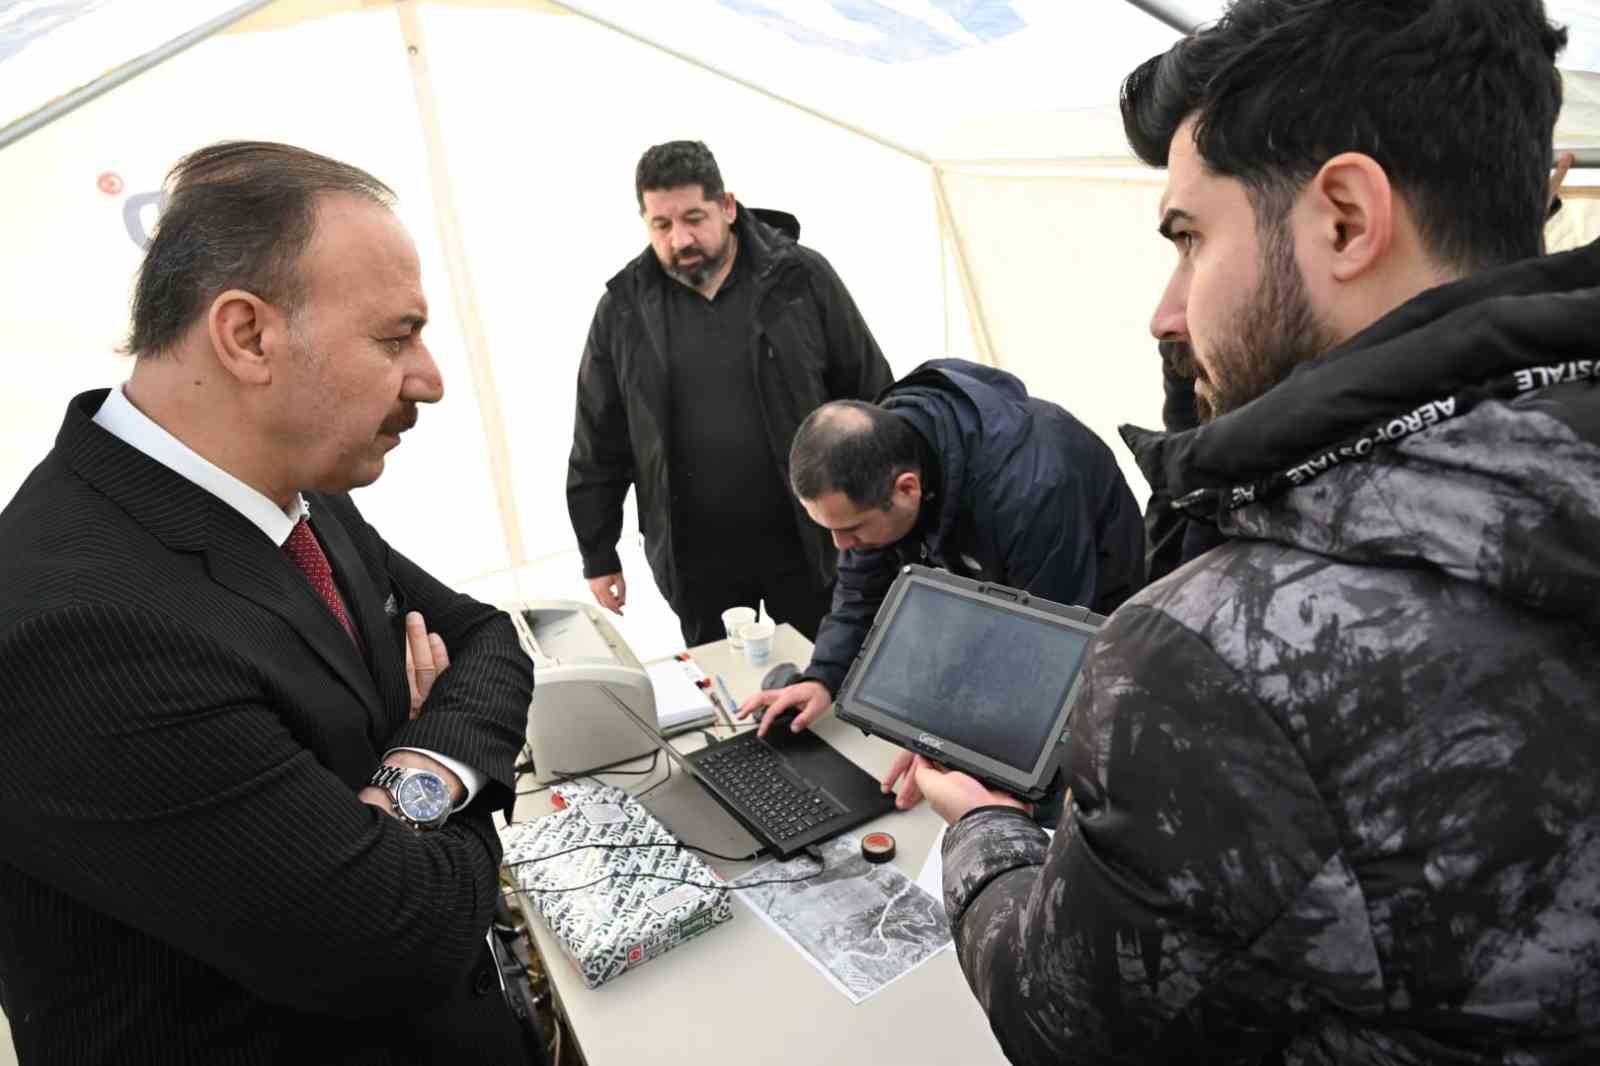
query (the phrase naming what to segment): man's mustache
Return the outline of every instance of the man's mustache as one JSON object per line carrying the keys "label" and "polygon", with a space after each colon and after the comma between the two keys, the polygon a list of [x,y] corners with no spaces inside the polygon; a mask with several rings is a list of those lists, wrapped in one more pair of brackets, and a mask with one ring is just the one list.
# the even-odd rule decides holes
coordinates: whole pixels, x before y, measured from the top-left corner
{"label": "man's mustache", "polygon": [[381,433],[398,436],[414,427],[418,417],[416,407],[408,406],[385,420],[380,429]]}
{"label": "man's mustache", "polygon": [[1167,340],[1158,342],[1158,351],[1169,370],[1181,377],[1194,379],[1198,376],[1196,364],[1192,347],[1184,341]]}

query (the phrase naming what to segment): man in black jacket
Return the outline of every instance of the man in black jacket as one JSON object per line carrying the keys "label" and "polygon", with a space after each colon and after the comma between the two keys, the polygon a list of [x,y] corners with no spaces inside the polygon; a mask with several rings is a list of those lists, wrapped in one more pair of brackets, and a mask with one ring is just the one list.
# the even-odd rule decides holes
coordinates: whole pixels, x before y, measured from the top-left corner
{"label": "man in black jacket", "polygon": [[382,183],[359,170],[290,146],[246,143],[203,148],[174,169],[170,200],[135,287],[130,380],[71,400],[54,447],[0,514],[0,859],[0,996],[22,1064],[328,1063],[509,1065],[527,1061],[486,942],[499,891],[500,847],[491,812],[508,807],[534,673],[505,614],[453,592],[387,545],[344,493],[375,480],[422,405],[440,400],[444,386],[421,332],[427,313],[416,252]]}
{"label": "man in black jacket", "polygon": [[[819,629],[811,661],[799,680],[783,689],[760,692],[741,705],[741,715],[766,706],[761,730],[790,707],[800,709],[791,728],[802,730],[829,708],[902,564],[924,562],[968,576],[1021,588],[1044,598],[1108,613],[1144,584],[1144,533],[1139,509],[1108,446],[1060,406],[1028,395],[1023,382],[1005,371],[954,358],[924,363],[885,392],[876,406],[838,401],[814,412],[797,432],[790,457],[792,487],[809,514],[843,552],[831,611]],[[900,787],[900,804],[908,807],[921,796],[909,777]],[[884,782],[892,787],[909,765],[909,755],[895,763]]]}
{"label": "man in black jacket", "polygon": [[944,894],[961,965],[1010,1061],[1020,1064],[1158,1062],[1378,1065],[1600,1062],[1600,718],[1600,360],[1600,245],[1542,257],[1552,133],[1562,94],[1554,59],[1565,39],[1537,0],[1236,0],[1224,18],[1138,68],[1123,85],[1124,122],[1138,156],[1169,171],[1159,226],[1179,254],[1151,332],[1191,345],[1202,425],[1176,434],[1129,433],[1140,461],[1186,509],[1213,520],[1229,539],[1127,601],[1104,626],[1085,662],[1064,760],[1072,799],[1050,840],[1010,798],[927,764],[915,772],[931,803],[951,824],[943,846]]}
{"label": "man in black jacket", "polygon": [[691,646],[722,637],[722,611],[765,599],[769,615],[813,637],[829,602],[837,555],[825,534],[813,528],[788,493],[785,465],[793,432],[807,414],[832,398],[870,398],[890,382],[891,372],[847,290],[822,255],[797,243],[799,225],[791,215],[744,210],[725,189],[715,159],[700,142],[676,141],[651,147],[637,164],[636,196],[652,244],[609,282],[596,310],[578,374],[576,417],[567,486],[568,508],[591,589],[600,605],[621,614],[627,590],[617,549],[628,486],[637,489],[639,522],[652,572]]}

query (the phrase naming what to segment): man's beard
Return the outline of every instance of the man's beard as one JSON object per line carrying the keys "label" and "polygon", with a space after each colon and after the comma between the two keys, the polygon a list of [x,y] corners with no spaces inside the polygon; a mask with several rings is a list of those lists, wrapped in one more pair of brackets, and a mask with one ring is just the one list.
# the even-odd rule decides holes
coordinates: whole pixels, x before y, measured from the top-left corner
{"label": "man's beard", "polygon": [[1319,357],[1338,343],[1336,334],[1314,311],[1295,257],[1293,241],[1286,225],[1280,221],[1263,234],[1261,261],[1262,282],[1254,298],[1236,311],[1231,329],[1214,348],[1205,361],[1193,360],[1195,377],[1207,387],[1196,389],[1196,411],[1203,424],[1243,406],[1273,388],[1300,364]]}
{"label": "man's beard", "polygon": [[[670,276],[692,288],[699,288],[726,264],[733,246],[732,234],[729,230],[724,235],[721,245],[714,253],[694,244],[675,253],[671,262],[662,262],[663,267]],[[682,265],[682,260],[689,252],[701,256],[688,266]]]}

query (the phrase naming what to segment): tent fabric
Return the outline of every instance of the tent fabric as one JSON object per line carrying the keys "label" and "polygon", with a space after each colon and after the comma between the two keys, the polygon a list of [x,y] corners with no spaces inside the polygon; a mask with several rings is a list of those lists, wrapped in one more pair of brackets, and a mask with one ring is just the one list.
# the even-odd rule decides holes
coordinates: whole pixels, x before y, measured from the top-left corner
{"label": "tent fabric", "polygon": [[[448,384],[445,402],[426,410],[382,479],[355,499],[391,543],[445,580],[488,601],[587,597],[563,496],[576,369],[590,315],[607,278],[644,245],[630,179],[643,147],[682,136],[706,140],[744,203],[789,209],[845,280],[897,373],[940,354],[982,359],[1018,373],[1033,394],[1064,404],[1115,447],[1137,495],[1146,487],[1113,431],[1118,422],[1159,423],[1161,374],[1146,325],[1172,255],[1152,233],[1163,178],[1129,159],[1115,103],[1120,77],[1176,39],[1176,32],[1123,0],[356,0],[279,0],[139,74],[172,44],[247,6],[233,0],[16,0],[0,6],[0,142],[98,84],[115,87],[0,149],[0,195],[7,201],[6,255],[0,258],[0,325],[11,384],[0,396],[0,500],[7,500],[50,445],[69,396],[128,376],[122,343],[131,278],[159,210],[161,178],[180,154],[218,139],[260,138],[294,142],[365,167],[393,186],[421,254],[431,310],[428,338]],[[1558,146],[1600,149],[1600,17],[1587,0],[1546,0],[1571,33]],[[678,650],[676,621],[655,591],[634,531],[620,545],[631,596],[619,629],[642,659]],[[1600,237],[1600,191],[1593,171],[1574,174],[1548,235],[1553,249]],[[1223,0],[1170,0],[1198,21],[1218,17]],[[0,1065],[11,1061],[0,1024]]]}
{"label": "tent fabric", "polygon": [[[49,445],[68,396],[127,376],[121,343],[131,278],[157,215],[162,175],[183,152],[225,137],[287,140],[366,167],[392,185],[420,251],[433,315],[427,331],[448,389],[357,502],[397,547],[443,578],[487,598],[586,597],[563,497],[576,368],[589,319],[606,279],[645,243],[630,180],[643,147],[680,136],[706,140],[744,203],[790,210],[845,280],[897,373],[939,354],[977,358],[1019,373],[1034,394],[1062,403],[1114,445],[1137,495],[1145,485],[1113,432],[1118,422],[1157,423],[1161,404],[1159,367],[1145,327],[1172,255],[1152,233],[1162,178],[1129,159],[1114,102],[1121,75],[1177,38],[1174,31],[1122,0],[678,0],[279,0],[0,150],[0,192],[9,197],[6,255],[0,265],[0,324],[14,383],[0,399],[0,500],[7,499]],[[0,10],[0,137],[11,124],[240,6],[239,0],[20,0]],[[631,599],[622,632],[644,657],[675,649],[678,638],[630,533],[622,546]],[[1571,75],[1560,137],[1600,146],[1600,74]],[[1580,9],[1573,21],[1575,66],[1600,67],[1600,24]],[[1568,240],[1596,232],[1597,219],[1569,197]],[[1196,17],[1214,17],[1219,5],[1188,1]]]}

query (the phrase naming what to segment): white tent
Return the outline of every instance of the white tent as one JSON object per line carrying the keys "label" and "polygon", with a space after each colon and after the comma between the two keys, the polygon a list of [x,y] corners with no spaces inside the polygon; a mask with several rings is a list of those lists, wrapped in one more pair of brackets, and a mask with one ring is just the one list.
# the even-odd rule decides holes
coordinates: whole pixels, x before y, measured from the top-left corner
{"label": "white tent", "polygon": [[[631,190],[632,166],[645,145],[681,136],[706,140],[745,204],[789,209],[842,274],[897,372],[938,354],[966,355],[1009,368],[1113,442],[1119,421],[1157,422],[1161,387],[1146,322],[1171,260],[1151,231],[1162,178],[1129,159],[1114,105],[1120,76],[1177,38],[1169,22],[1215,16],[1222,0],[489,0],[17,0],[0,6],[0,192],[8,201],[0,270],[0,331],[11,384],[0,398],[0,500],[7,499],[50,443],[69,395],[125,378],[129,363],[113,352],[126,328],[126,299],[165,170],[186,150],[222,138],[290,140],[366,167],[394,186],[421,249],[434,318],[428,329],[449,389],[358,502],[396,546],[442,577],[483,597],[584,596],[563,491],[576,362],[602,282],[644,245]],[[632,607],[622,628],[641,655],[669,651],[677,632],[648,579],[635,534],[623,536]],[[1596,77],[1575,75],[1557,143],[1600,147]],[[1600,69],[1600,19],[1575,2],[1550,5],[1574,27],[1573,65]]]}
{"label": "white tent", "polygon": [[[644,245],[630,180],[643,147],[677,137],[705,139],[745,204],[787,208],[842,274],[897,372],[938,354],[966,355],[1010,368],[1114,443],[1117,422],[1158,422],[1160,379],[1145,325],[1171,255],[1151,233],[1161,178],[1129,160],[1114,106],[1119,77],[1177,37],[1171,26],[1216,16],[1222,0],[286,0],[12,0],[0,3],[0,195],[6,202],[0,270],[0,336],[10,384],[0,396],[0,501],[6,500],[48,447],[70,394],[124,379],[129,364],[114,352],[126,327],[126,299],[165,170],[186,150],[226,137],[286,140],[362,165],[392,185],[421,248],[434,318],[428,329],[449,389],[358,502],[396,546],[445,579],[488,599],[585,595],[562,495],[575,371],[588,320],[605,279]],[[623,537],[632,597],[623,631],[643,657],[671,650],[677,629],[651,586],[635,534]],[[1557,144],[1600,149],[1600,78],[1573,73]],[[1567,66],[1600,71],[1600,19],[1587,0],[1555,0],[1548,6],[1574,33]],[[1597,231],[1592,201],[1575,189],[1551,239],[1567,246]]]}

